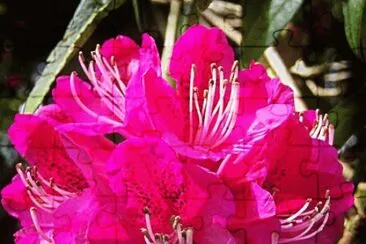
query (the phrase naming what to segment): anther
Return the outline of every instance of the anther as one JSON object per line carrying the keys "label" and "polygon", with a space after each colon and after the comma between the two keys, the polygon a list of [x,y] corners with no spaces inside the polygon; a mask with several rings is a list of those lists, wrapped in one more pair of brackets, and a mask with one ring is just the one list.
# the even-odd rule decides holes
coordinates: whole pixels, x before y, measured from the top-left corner
{"label": "anther", "polygon": [[174,230],[175,229],[176,229],[179,224],[180,224],[180,220],[181,220],[179,216],[174,216],[174,220],[172,225]]}
{"label": "anther", "polygon": [[79,59],[81,62],[85,62],[85,58],[82,51],[79,51]]}
{"label": "anther", "polygon": [[144,207],[143,211],[145,215],[146,214],[151,215],[148,207]]}

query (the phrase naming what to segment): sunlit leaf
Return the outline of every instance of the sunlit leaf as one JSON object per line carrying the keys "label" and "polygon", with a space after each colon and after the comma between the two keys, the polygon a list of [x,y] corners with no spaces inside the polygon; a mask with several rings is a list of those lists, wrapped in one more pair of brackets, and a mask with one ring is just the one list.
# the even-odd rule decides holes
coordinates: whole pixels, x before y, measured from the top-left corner
{"label": "sunlit leaf", "polygon": [[280,31],[293,17],[302,4],[304,0],[261,0],[257,1],[245,1],[243,17],[243,39],[241,47],[241,66],[247,66],[252,59],[258,59],[266,48],[274,43],[276,37]]}
{"label": "sunlit leaf", "polygon": [[366,0],[348,0],[348,2],[343,3],[344,24],[347,40],[350,46],[353,51],[358,57],[362,57],[362,45],[361,41],[363,21],[363,17],[365,4]]}

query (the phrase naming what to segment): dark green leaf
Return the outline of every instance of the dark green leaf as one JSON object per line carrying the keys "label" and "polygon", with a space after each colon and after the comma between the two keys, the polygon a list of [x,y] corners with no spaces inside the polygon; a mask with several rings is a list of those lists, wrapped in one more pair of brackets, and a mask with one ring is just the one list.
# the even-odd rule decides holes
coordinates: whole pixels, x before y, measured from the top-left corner
{"label": "dark green leaf", "polygon": [[248,1],[244,4],[243,23],[243,38],[241,52],[241,66],[247,66],[252,59],[257,60],[262,54],[264,50],[274,42],[276,37],[280,31],[293,17],[302,4],[303,0],[261,0],[257,1]]}
{"label": "dark green leaf", "polygon": [[146,32],[155,29],[155,26],[152,9],[152,5],[150,0],[132,0],[135,17],[138,29],[140,33]]}
{"label": "dark green leaf", "polygon": [[359,57],[361,57],[362,53],[361,37],[362,33],[363,20],[363,16],[365,4],[365,0],[347,0],[349,1],[343,4],[344,23],[347,40],[351,48],[355,54]]}

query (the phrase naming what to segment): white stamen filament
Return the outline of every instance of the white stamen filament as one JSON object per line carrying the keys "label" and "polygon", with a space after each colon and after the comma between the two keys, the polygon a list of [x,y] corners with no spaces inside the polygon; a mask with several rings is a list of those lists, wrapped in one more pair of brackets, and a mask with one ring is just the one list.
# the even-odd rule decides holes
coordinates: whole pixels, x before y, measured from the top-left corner
{"label": "white stamen filament", "polygon": [[[328,114],[323,115],[319,114],[319,110],[317,108],[316,113],[316,119],[315,124],[309,133],[310,137],[316,139],[323,141],[327,141],[329,145],[333,146],[334,140],[334,126],[329,122],[328,118]],[[301,116],[301,115],[302,114],[298,115]]]}
{"label": "white stamen filament", "polygon": [[[325,196],[326,200],[323,205],[321,201],[315,206],[313,210],[309,211],[304,211],[307,210],[310,204],[310,200],[307,200],[305,204],[301,207],[299,211],[285,219],[280,219],[281,225],[281,233],[283,234],[290,235],[290,237],[280,237],[278,242],[271,242],[274,243],[288,243],[308,239],[314,237],[315,235],[323,230],[328,220],[330,212],[330,198],[329,191],[327,191]],[[316,229],[313,227],[320,223]]]}
{"label": "white stamen filament", "polygon": [[[198,91],[196,87],[194,87],[195,71],[196,67],[192,65],[190,78],[189,99],[189,142],[192,144],[209,147],[208,149],[214,148],[222,144],[230,135],[234,127],[237,117],[237,113],[239,106],[239,97],[240,87],[237,81],[239,69],[237,60],[235,61],[231,70],[229,84],[232,83],[228,94],[227,93],[227,80],[224,79],[223,67],[218,67],[214,64],[211,65],[211,78],[210,78],[207,91],[205,90],[203,95],[204,99],[200,107],[198,96]],[[198,119],[198,127],[194,133],[193,120],[193,116],[195,112]],[[226,94],[229,95],[229,99],[226,105],[224,99]],[[218,92],[216,92],[216,87],[218,84]]]}
{"label": "white stamen filament", "polygon": [[330,123],[328,130],[328,141],[329,145],[333,146],[334,142],[335,130],[334,126],[331,124]]}
{"label": "white stamen filament", "polygon": [[149,236],[153,243],[155,243],[156,239],[155,241],[155,236],[152,230],[150,218],[150,213],[147,208],[146,210],[145,208],[145,218],[146,226]]}
{"label": "white stamen filament", "polygon": [[198,120],[199,128],[202,128],[202,124],[203,120],[202,121],[202,116],[201,112],[199,108],[198,96],[197,92],[198,94],[197,88],[194,88],[193,97],[195,104],[195,108],[196,108],[199,121]]}
{"label": "white stamen filament", "polygon": [[291,216],[283,220],[280,220],[281,224],[288,223],[288,222],[292,222],[294,220],[304,212],[309,206],[312,200],[313,199],[308,199],[303,206],[303,207],[294,214]]}
{"label": "white stamen filament", "polygon": [[230,109],[228,112],[228,117],[225,124],[223,128],[223,130],[221,130],[221,134],[218,134],[220,139],[216,141],[216,143],[211,147],[215,147],[219,145],[225,141],[230,135],[234,127],[236,120],[237,116],[237,112],[239,105],[239,100],[235,98],[239,96],[239,83],[234,82],[233,84],[232,82],[232,92],[234,99],[230,102],[234,103],[229,107]]}
{"label": "white stamen filament", "polygon": [[194,90],[193,85],[194,87],[195,69],[195,65],[192,65],[191,70],[190,79],[189,96],[189,143],[192,143],[193,137],[193,94]]}
{"label": "white stamen filament", "polygon": [[[46,181],[37,170],[36,165],[31,168],[24,169],[21,163],[16,164],[16,169],[20,178],[25,186],[27,190],[28,195],[34,204],[45,211],[50,212],[54,210],[62,203],[66,200],[70,199],[72,197],[76,196],[76,193],[71,193],[67,191],[63,190],[51,182]],[[45,187],[48,187],[53,190],[60,195],[54,195],[46,192]]]}
{"label": "white stamen filament", "polygon": [[[116,120],[103,115],[100,115],[88,107],[80,98],[75,87],[75,73],[73,72],[70,77],[70,85],[72,96],[83,111],[100,121],[117,126],[123,126],[125,112],[124,109],[124,99],[126,91],[126,86],[121,79],[121,77],[113,57],[111,59],[111,65],[107,60],[100,52],[100,47],[98,44],[92,55],[93,60],[89,64],[88,69],[85,63],[85,59],[81,51],[79,54],[79,61],[82,68],[87,77],[93,86],[96,93],[100,96],[101,100],[116,118]],[[100,77],[97,77],[94,67],[97,67],[100,72]]]}
{"label": "white stamen filament", "polygon": [[110,90],[106,90],[105,86],[106,82],[99,84],[100,83],[97,79],[95,73],[93,62],[91,60],[90,64],[90,68],[92,73],[92,79],[90,80],[94,86],[95,89],[99,95],[101,99],[112,113],[113,113],[119,118],[123,118],[124,116],[124,111],[122,111],[122,107],[118,106],[118,101],[116,101],[116,98],[124,96],[120,94],[111,94],[116,90],[113,86],[109,88],[108,87],[106,88]]}
{"label": "white stamen filament", "polygon": [[42,239],[48,243],[54,243],[54,241],[52,237],[47,236],[47,234],[43,232],[40,226],[36,211],[37,211],[36,208],[32,207],[30,209],[30,215],[34,226],[38,234]]}
{"label": "white stamen filament", "polygon": [[[111,61],[113,68],[111,66],[107,60],[101,55],[100,50],[100,45],[97,45],[95,53],[95,55],[93,55],[94,61],[95,59],[98,63],[98,68],[104,71],[104,78],[106,78],[113,77],[116,81],[117,79],[117,85],[118,83],[120,90],[118,90],[124,94],[125,94],[126,88],[125,84],[122,82],[118,68],[117,64],[115,62],[114,56],[112,56]],[[108,83],[106,83],[111,85],[111,87],[110,88],[114,86],[112,79],[108,79]]]}
{"label": "white stamen filament", "polygon": [[150,216],[150,212],[147,207],[144,210],[145,216],[146,228],[142,228],[141,231],[142,232],[144,236],[144,240],[146,244],[170,244],[168,243],[174,244],[178,243],[179,244],[193,244],[193,230],[192,228],[188,228],[184,229],[183,230],[182,225],[180,222],[180,217],[178,216],[174,216],[172,217],[173,221],[172,226],[174,230],[172,233],[168,234],[154,233],[152,229]]}
{"label": "white stamen filament", "polygon": [[107,117],[102,115],[100,115],[90,109],[82,102],[77,93],[75,85],[75,80],[74,82],[75,76],[76,75],[73,71],[70,77],[70,86],[73,98],[74,98],[77,103],[86,113],[100,121],[111,124],[117,126],[119,126],[124,125],[120,122],[118,122]]}

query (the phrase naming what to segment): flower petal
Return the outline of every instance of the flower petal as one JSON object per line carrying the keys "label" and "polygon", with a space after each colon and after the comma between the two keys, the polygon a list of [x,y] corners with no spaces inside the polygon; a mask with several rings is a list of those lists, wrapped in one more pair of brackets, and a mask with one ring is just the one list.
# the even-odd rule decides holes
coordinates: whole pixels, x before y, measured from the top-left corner
{"label": "flower petal", "polygon": [[[113,120],[118,121],[114,114],[103,102],[98,94],[92,90],[90,85],[82,80],[76,76],[74,77],[75,87],[78,98],[74,97],[71,89],[69,76],[62,76],[57,79],[56,84],[56,88],[53,89],[52,94],[55,101],[58,106],[67,114],[74,119],[75,122],[95,122],[104,123],[98,119],[98,115],[99,116],[104,116]],[[80,99],[81,103],[87,106],[89,110],[94,112],[97,116],[93,116],[85,111],[78,103],[76,99]]]}
{"label": "flower petal", "polygon": [[162,134],[166,133],[170,133],[175,135],[179,138],[183,138],[184,128],[184,117],[179,101],[176,96],[174,89],[163,79],[157,76],[157,75],[153,70],[149,70],[143,78],[144,82],[144,92],[150,117],[157,130],[161,131]]}
{"label": "flower petal", "polygon": [[11,183],[4,187],[1,192],[1,203],[5,210],[12,216],[18,219],[23,227],[27,227],[32,226],[32,221],[30,217],[29,210],[33,205],[33,204],[28,195],[26,189],[19,176],[18,175],[13,178]]}
{"label": "flower petal", "polygon": [[280,230],[279,222],[276,216],[276,207],[273,199],[270,193],[263,189],[257,183],[248,183],[234,189],[234,200],[237,206],[236,213],[230,220],[229,228],[239,243],[272,243],[272,234]]}
{"label": "flower petal", "polygon": [[45,179],[49,179],[52,177],[56,183],[71,191],[75,191],[75,189],[82,189],[87,186],[86,182],[79,169],[70,159],[66,153],[58,131],[50,124],[46,120],[36,116],[30,115],[22,115],[18,114],[15,118],[15,122],[10,126],[8,133],[10,139],[19,153],[26,158],[29,163],[37,166],[40,173]]}
{"label": "flower petal", "polygon": [[184,110],[184,114],[188,114],[190,77],[192,65],[196,66],[194,85],[203,94],[204,89],[208,89],[208,83],[211,76],[211,64],[215,62],[217,66],[222,66],[225,73],[225,77],[228,77],[234,60],[234,54],[232,49],[229,44],[225,35],[222,31],[217,28],[209,28],[199,25],[191,27],[182,35],[178,39],[173,49],[169,70],[170,76],[176,81],[177,87],[177,93],[181,101]]}

